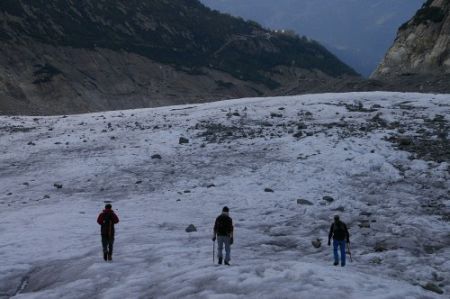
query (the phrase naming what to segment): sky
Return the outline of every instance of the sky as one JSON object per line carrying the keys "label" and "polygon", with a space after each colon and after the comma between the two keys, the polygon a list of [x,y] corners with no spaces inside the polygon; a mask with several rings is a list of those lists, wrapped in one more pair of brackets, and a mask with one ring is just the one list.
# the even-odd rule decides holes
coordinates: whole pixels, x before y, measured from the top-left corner
{"label": "sky", "polygon": [[273,29],[291,29],[295,31],[301,36],[305,35],[318,41],[325,45],[329,50],[364,76],[369,76],[380,62],[395,39],[398,27],[411,18],[424,2],[424,0],[276,0],[201,0],[204,4],[218,10],[248,19],[254,20],[260,23],[265,27]]}

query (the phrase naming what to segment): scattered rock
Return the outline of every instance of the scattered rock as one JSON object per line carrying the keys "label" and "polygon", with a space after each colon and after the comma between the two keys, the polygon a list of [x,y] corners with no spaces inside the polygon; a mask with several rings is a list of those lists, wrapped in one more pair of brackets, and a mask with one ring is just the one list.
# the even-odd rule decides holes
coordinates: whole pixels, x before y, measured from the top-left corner
{"label": "scattered rock", "polygon": [[302,205],[313,205],[313,203],[307,200],[303,199],[297,199],[297,204]]}
{"label": "scattered rock", "polygon": [[36,144],[35,143],[30,141],[30,142],[27,143],[27,145],[35,146]]}
{"label": "scattered rock", "polygon": [[358,226],[361,228],[370,228],[370,224],[369,220],[361,220],[360,224]]}
{"label": "scattered rock", "polygon": [[49,199],[51,197],[48,195],[44,195],[43,199],[44,198],[45,199]]}
{"label": "scattered rock", "polygon": [[216,187],[215,184],[210,184],[206,187],[209,188]]}
{"label": "scattered rock", "polygon": [[272,193],[275,191],[270,188],[266,188],[265,187],[264,192],[268,192]]}
{"label": "scattered rock", "polygon": [[273,112],[271,113],[270,114],[271,118],[281,118],[284,116],[282,114]]}
{"label": "scattered rock", "polygon": [[191,193],[191,191],[189,190],[185,190],[184,193]]}
{"label": "scattered rock", "polygon": [[323,200],[329,203],[333,202],[334,200],[334,198],[330,196],[325,196],[324,195]]}
{"label": "scattered rock", "polygon": [[411,143],[413,143],[411,139],[407,137],[403,137],[399,138],[398,142],[400,146],[409,146],[413,144]]}
{"label": "scattered rock", "polygon": [[144,181],[141,180],[139,180],[134,183],[136,184],[140,184]]}
{"label": "scattered rock", "polygon": [[303,136],[303,132],[301,131],[296,132],[298,133],[293,134],[293,137],[297,138],[301,138]]}
{"label": "scattered rock", "polygon": [[442,289],[433,283],[431,282],[427,283],[426,285],[422,285],[422,288],[429,291],[434,292],[438,294],[442,294],[444,293]]}
{"label": "scattered rock", "polygon": [[378,265],[382,263],[382,259],[379,257],[375,257],[373,258],[368,262],[372,264],[376,264]]}
{"label": "scattered rock", "polygon": [[319,239],[315,239],[317,240],[313,240],[312,243],[313,247],[316,248],[320,248],[321,246],[321,240]]}
{"label": "scattered rock", "polygon": [[59,183],[54,183],[54,185],[53,186],[58,189],[64,188],[63,187],[63,185]]}
{"label": "scattered rock", "polygon": [[307,131],[306,136],[310,137],[314,135],[314,133],[312,132],[308,132]]}
{"label": "scattered rock", "polygon": [[363,211],[361,212],[360,213],[361,216],[365,216],[369,217],[373,214],[371,212]]}
{"label": "scattered rock", "polygon": [[151,156],[151,159],[157,159],[161,160],[162,159],[161,155],[157,154],[155,154]]}
{"label": "scattered rock", "polygon": [[184,230],[189,233],[191,232],[195,232],[197,231],[196,227],[192,224],[191,224]]}
{"label": "scattered rock", "polygon": [[382,252],[387,250],[387,248],[385,244],[381,242],[377,242],[374,247],[375,252]]}
{"label": "scattered rock", "polygon": [[188,139],[184,137],[180,137],[179,140],[179,144],[188,144],[189,142],[189,140]]}
{"label": "scattered rock", "polygon": [[180,199],[175,200],[178,202],[179,202],[182,200]]}
{"label": "scattered rock", "polygon": [[345,211],[345,207],[341,206],[338,207],[332,210],[334,211],[341,212],[341,213]]}

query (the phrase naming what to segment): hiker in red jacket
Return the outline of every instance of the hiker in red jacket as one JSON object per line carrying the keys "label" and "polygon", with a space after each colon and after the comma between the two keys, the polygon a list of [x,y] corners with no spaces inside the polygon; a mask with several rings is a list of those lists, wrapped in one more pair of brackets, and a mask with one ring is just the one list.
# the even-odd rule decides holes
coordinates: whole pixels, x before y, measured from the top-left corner
{"label": "hiker in red jacket", "polygon": [[119,218],[112,209],[112,204],[106,204],[104,209],[102,213],[98,216],[97,221],[98,224],[101,225],[101,232],[103,251],[103,256],[105,261],[109,260],[110,262],[112,259],[113,247],[115,230],[113,226],[119,222]]}

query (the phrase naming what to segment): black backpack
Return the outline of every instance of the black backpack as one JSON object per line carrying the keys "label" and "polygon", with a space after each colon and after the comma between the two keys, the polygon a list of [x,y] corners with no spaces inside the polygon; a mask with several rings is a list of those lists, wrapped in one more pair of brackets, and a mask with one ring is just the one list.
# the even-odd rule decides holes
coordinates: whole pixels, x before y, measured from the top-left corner
{"label": "black backpack", "polygon": [[346,234],[345,225],[343,222],[339,221],[338,223],[334,222],[333,227],[333,234],[334,238],[341,240],[345,239],[346,238]]}
{"label": "black backpack", "polygon": [[107,212],[109,213],[104,213],[103,218],[103,222],[101,226],[101,234],[106,236],[111,237],[113,233],[113,227],[112,212]]}

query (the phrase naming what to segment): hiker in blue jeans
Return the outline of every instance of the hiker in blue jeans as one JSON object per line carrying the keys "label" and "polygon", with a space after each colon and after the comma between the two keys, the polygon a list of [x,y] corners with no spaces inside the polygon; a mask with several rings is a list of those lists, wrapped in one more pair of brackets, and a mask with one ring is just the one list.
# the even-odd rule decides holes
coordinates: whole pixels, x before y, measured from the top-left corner
{"label": "hiker in blue jeans", "polygon": [[350,243],[349,234],[346,224],[340,220],[340,218],[337,214],[334,218],[334,223],[331,224],[328,241],[328,246],[332,245],[331,244],[331,238],[333,238],[334,265],[337,266],[339,263],[339,257],[338,250],[339,248],[341,259],[341,266],[344,267],[346,263],[346,243]]}
{"label": "hiker in blue jeans", "polygon": [[218,263],[222,265],[223,257],[223,249],[225,246],[225,255],[224,264],[229,266],[231,249],[231,245],[233,244],[233,223],[231,218],[229,215],[229,208],[225,206],[222,210],[222,214],[217,217],[215,223],[213,233],[214,234],[212,239],[214,243],[217,239],[218,245]]}

